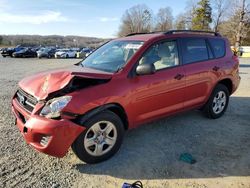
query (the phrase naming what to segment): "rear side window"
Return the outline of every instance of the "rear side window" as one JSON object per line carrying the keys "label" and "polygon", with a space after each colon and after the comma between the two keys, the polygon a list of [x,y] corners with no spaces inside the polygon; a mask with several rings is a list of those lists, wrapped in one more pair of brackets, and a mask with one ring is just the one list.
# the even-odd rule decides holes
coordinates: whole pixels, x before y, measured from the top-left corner
{"label": "rear side window", "polygon": [[209,39],[209,43],[210,43],[212,48],[214,52],[215,57],[218,58],[223,57],[225,54],[225,44],[224,40],[218,39]]}
{"label": "rear side window", "polygon": [[190,63],[202,61],[210,59],[209,58],[207,47],[205,39],[195,38],[186,38],[188,39],[183,39],[182,45],[183,57],[184,64],[188,64]]}

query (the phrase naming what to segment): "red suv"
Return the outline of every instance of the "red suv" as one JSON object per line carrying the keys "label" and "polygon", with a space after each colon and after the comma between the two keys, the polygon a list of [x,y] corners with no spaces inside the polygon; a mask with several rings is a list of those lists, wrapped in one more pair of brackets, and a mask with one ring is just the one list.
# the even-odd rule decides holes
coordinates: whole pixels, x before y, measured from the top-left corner
{"label": "red suv", "polygon": [[230,96],[237,88],[240,82],[239,71],[239,61],[232,53],[227,39],[216,33],[211,32],[174,30],[163,33],[133,34],[126,37],[113,40],[103,45],[84,60],[71,68],[39,73],[20,81],[18,90],[15,94],[12,101],[12,110],[16,118],[16,123],[27,143],[31,145],[37,150],[56,157],[63,157],[71,146],[75,154],[83,161],[90,163],[95,163],[103,161],[114,155],[120,148],[125,130],[136,127],[140,124],[191,109],[202,109],[208,117],[216,119],[223,115],[227,108]]}

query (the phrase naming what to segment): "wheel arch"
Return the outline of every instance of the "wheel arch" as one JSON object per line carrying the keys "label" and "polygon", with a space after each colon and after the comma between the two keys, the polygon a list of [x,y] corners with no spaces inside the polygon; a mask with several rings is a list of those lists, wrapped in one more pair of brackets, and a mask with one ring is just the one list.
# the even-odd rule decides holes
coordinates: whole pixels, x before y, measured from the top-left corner
{"label": "wheel arch", "polygon": [[231,79],[230,78],[226,78],[221,80],[215,85],[222,84],[226,86],[228,90],[230,95],[232,94],[233,90],[233,83]]}
{"label": "wheel arch", "polygon": [[233,83],[231,79],[229,78],[224,78],[220,80],[211,88],[211,89],[208,96],[207,97],[205,101],[204,105],[202,105],[200,109],[204,109],[204,106],[208,103],[209,99],[209,98],[214,90],[218,84],[222,84],[226,86],[229,92],[229,94],[230,96],[233,92]]}
{"label": "wheel arch", "polygon": [[114,113],[119,117],[120,117],[123,123],[125,131],[126,130],[129,128],[128,118],[124,108],[119,104],[117,103],[108,103],[90,110],[85,113],[86,114],[81,115],[75,119],[75,122],[80,123],[82,125],[89,119],[95,115],[103,111],[108,110],[112,111]]}

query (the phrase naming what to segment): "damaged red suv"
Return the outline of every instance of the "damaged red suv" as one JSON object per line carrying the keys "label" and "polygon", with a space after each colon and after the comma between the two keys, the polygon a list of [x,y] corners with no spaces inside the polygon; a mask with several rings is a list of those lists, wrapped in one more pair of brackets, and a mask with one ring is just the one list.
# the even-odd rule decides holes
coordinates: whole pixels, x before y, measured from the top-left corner
{"label": "damaged red suv", "polygon": [[12,99],[12,110],[16,119],[16,124],[27,142],[37,150],[56,157],[63,157],[71,146],[75,154],[83,161],[90,163],[95,163],[103,161],[114,155],[121,146],[125,130],[136,127],[140,124],[191,109],[202,109],[209,118],[218,118],[223,115],[227,108],[230,96],[238,87],[240,80],[238,59],[232,54],[228,40],[216,33],[210,32],[174,30],[163,33],[133,34],[126,37],[113,40],[102,46],[84,60],[71,68],[40,73],[24,79],[19,83],[19,88]]}

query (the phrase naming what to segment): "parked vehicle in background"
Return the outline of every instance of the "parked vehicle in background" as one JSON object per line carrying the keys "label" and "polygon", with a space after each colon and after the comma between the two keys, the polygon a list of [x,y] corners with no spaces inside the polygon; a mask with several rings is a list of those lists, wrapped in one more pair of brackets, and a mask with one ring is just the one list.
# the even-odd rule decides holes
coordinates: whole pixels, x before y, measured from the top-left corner
{"label": "parked vehicle in background", "polygon": [[240,56],[243,57],[250,57],[250,46],[241,46],[239,49]]}
{"label": "parked vehicle in background", "polygon": [[90,48],[83,48],[81,51],[77,52],[77,58],[85,58],[94,51]]}
{"label": "parked vehicle in background", "polygon": [[2,54],[3,51],[7,49],[5,48],[1,48],[0,50],[0,54]]}
{"label": "parked vehicle in background", "polygon": [[37,150],[56,157],[63,157],[71,146],[74,153],[83,161],[90,163],[96,163],[106,160],[115,154],[121,146],[125,130],[136,127],[141,124],[188,110],[193,109],[202,109],[207,117],[214,119],[221,117],[227,109],[230,95],[236,91],[240,82],[239,69],[239,60],[231,51],[228,40],[217,33],[200,31],[175,30],[166,32],[145,34],[135,34],[110,41],[96,50],[87,58],[74,67],[41,73],[24,79],[19,84],[19,89],[14,95],[12,102],[12,110],[15,116],[17,125],[26,141]]}
{"label": "parked vehicle in background", "polygon": [[77,52],[81,51],[81,48],[75,48],[77,47],[73,48],[69,48],[72,50]]}
{"label": "parked vehicle in background", "polygon": [[22,57],[22,58],[27,57],[25,58],[30,57],[37,57],[37,55],[36,51],[32,50],[34,49],[29,48],[25,48],[23,49],[13,53],[12,56],[13,57],[17,58]]}
{"label": "parked vehicle in background", "polygon": [[12,55],[15,51],[15,49],[13,48],[6,48],[2,50],[1,54],[3,57],[7,57],[8,56],[12,57]]}
{"label": "parked vehicle in background", "polygon": [[57,50],[55,54],[55,58],[75,58],[76,56],[76,51],[69,49],[61,49]]}
{"label": "parked vehicle in background", "polygon": [[3,57],[7,57],[8,56],[12,57],[13,53],[16,52],[20,51],[21,50],[25,48],[19,45],[14,48],[6,48],[2,50],[1,54]]}
{"label": "parked vehicle in background", "polygon": [[39,58],[43,58],[43,57],[47,58],[51,58],[55,56],[56,49],[54,48],[41,48],[41,49],[37,51],[37,57]]}
{"label": "parked vehicle in background", "polygon": [[32,51],[38,52],[36,51],[38,51],[43,47],[39,46],[37,47],[30,47]]}

